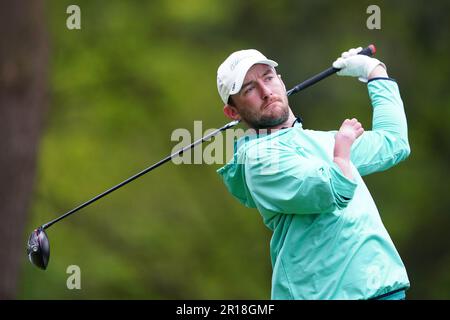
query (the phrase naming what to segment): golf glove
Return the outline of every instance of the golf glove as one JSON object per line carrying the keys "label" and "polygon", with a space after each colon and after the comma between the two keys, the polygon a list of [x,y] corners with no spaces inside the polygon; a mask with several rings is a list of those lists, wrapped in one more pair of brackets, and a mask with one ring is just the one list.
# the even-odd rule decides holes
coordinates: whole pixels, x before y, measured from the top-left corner
{"label": "golf glove", "polygon": [[378,65],[381,65],[385,70],[386,68],[385,64],[381,62],[377,59],[364,55],[357,55],[362,50],[362,46],[358,48],[353,48],[347,51],[342,53],[341,57],[335,60],[332,65],[335,68],[342,69],[336,73],[341,76],[349,76],[358,77],[359,80],[363,82],[367,82],[370,74]]}

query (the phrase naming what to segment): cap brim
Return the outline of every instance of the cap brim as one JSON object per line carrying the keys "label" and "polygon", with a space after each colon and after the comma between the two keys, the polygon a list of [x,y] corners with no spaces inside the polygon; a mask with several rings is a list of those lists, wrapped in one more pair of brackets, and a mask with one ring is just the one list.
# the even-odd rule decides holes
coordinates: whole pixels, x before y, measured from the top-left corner
{"label": "cap brim", "polygon": [[244,65],[240,68],[239,72],[236,78],[234,88],[230,91],[229,95],[232,95],[238,93],[241,89],[243,82],[248,71],[253,65],[258,64],[265,64],[273,67],[277,67],[278,63],[272,60],[268,59],[264,59],[262,60],[257,60],[249,61]]}

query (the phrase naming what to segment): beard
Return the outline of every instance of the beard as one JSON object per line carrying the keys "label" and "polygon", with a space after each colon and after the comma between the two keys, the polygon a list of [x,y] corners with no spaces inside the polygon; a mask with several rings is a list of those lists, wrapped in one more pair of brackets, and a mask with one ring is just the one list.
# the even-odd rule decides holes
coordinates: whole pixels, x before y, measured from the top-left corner
{"label": "beard", "polygon": [[[289,108],[283,105],[283,108],[274,108],[271,113],[267,114],[241,114],[242,119],[247,123],[250,128],[257,129],[269,129],[273,127],[281,124],[287,121],[289,117]],[[281,110],[277,112],[275,110]]]}

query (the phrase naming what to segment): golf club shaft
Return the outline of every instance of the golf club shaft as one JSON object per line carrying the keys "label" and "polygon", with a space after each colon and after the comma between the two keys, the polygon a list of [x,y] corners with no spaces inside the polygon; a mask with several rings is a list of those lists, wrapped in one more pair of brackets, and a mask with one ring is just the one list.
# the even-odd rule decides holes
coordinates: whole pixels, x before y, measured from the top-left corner
{"label": "golf club shaft", "polygon": [[[314,76],[297,85],[293,88],[288,91],[287,92],[288,97],[289,96],[302,90],[318,82],[339,71],[340,69],[332,67],[329,68]],[[362,50],[357,54],[362,55],[372,56],[374,53],[375,55],[376,50],[375,46],[372,44]]]}
{"label": "golf club shaft", "polygon": [[111,188],[96,196],[90,200],[82,204],[59,217],[41,226],[43,229],[47,229],[52,225],[61,220],[85,207],[109,194],[125,185],[147,173],[163,164],[167,162],[173,158],[181,155],[186,151],[190,149],[216,135],[220,132],[236,125],[239,121],[236,120],[229,123],[224,126],[197,140],[191,144],[170,155],[149,167],[136,174],[115,186]]}
{"label": "golf club shaft", "polygon": [[[46,229],[59,221],[89,205],[138,178],[174,158],[174,157],[182,155],[186,151],[216,135],[220,132],[230,128],[238,124],[241,120],[236,120],[231,122],[203,137],[197,140],[191,144],[172,154],[163,159],[129,178],[113,187],[96,196],[90,200],[69,211],[61,216],[41,226],[41,228]],[[339,71],[338,69],[331,67],[299,84],[287,92],[288,97],[289,96],[298,92],[310,86]],[[374,54],[376,49],[374,45],[370,45],[357,54],[362,54],[370,56]]]}

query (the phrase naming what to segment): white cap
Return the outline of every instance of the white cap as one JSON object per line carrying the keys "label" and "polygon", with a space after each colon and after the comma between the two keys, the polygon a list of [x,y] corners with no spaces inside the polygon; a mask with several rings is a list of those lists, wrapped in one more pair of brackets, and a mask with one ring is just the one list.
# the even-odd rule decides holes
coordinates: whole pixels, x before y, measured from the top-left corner
{"label": "white cap", "polygon": [[234,52],[220,65],[217,71],[217,86],[219,94],[226,105],[228,102],[229,96],[238,93],[240,90],[247,72],[254,64],[266,64],[273,67],[278,66],[277,62],[268,59],[260,52],[254,49],[247,49]]}

